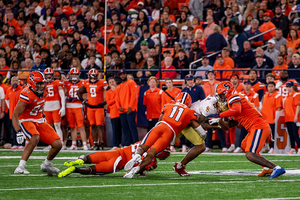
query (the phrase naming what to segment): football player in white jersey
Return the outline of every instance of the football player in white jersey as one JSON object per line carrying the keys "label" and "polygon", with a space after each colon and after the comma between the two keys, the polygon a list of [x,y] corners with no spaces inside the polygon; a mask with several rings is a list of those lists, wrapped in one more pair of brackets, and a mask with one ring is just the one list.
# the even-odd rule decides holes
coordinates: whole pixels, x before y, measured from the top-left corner
{"label": "football player in white jersey", "polygon": [[[190,126],[184,129],[176,138],[175,141],[183,135],[192,143],[195,145],[181,161],[173,166],[173,170],[174,170],[181,176],[189,176],[191,175],[184,170],[187,163],[188,163],[194,159],[200,154],[205,151],[205,145],[206,131],[201,135],[197,132]],[[228,107],[226,109],[226,104],[219,103],[219,98],[216,96],[207,96],[204,100],[195,102],[190,106],[190,109],[194,110],[198,116],[198,121],[204,129],[208,129],[213,128],[213,129],[220,128],[226,128],[222,127],[218,120],[216,120],[217,125],[214,125],[210,127],[207,124],[208,118],[214,117],[214,115],[218,114],[219,110],[225,111]]]}

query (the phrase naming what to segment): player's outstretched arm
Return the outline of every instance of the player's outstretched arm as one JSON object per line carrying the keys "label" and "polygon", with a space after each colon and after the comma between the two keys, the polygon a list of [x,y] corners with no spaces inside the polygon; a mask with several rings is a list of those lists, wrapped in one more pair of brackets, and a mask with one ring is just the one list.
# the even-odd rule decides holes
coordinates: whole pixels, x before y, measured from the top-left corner
{"label": "player's outstretched arm", "polygon": [[25,102],[19,101],[18,102],[16,106],[12,116],[12,120],[13,126],[15,130],[16,131],[20,130],[19,119],[19,118],[24,111],[27,105]]}

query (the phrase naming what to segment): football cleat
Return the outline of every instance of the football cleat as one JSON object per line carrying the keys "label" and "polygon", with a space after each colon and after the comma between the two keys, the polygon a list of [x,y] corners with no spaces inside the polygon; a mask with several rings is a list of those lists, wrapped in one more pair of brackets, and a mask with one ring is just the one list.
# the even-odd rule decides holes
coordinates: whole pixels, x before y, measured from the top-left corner
{"label": "football cleat", "polygon": [[72,145],[71,147],[66,150],[77,150],[77,146],[76,145]]}
{"label": "football cleat", "polygon": [[185,171],[185,166],[181,167],[183,168],[178,169],[177,166],[178,163],[175,163],[174,167],[173,165],[173,170],[179,174],[181,176],[190,176],[190,174],[189,173]]}
{"label": "football cleat", "polygon": [[132,158],[132,159],[128,161],[124,167],[125,170],[128,171],[136,164],[141,162],[141,155],[137,154],[135,154]]}
{"label": "football cleat", "polygon": [[272,169],[263,169],[262,172],[261,172],[257,175],[260,177],[270,176],[273,171]]}
{"label": "football cleat", "polygon": [[4,148],[11,148],[11,144],[10,143],[6,143],[1,147]]}
{"label": "football cleat", "polygon": [[17,150],[18,148],[19,147],[15,145],[11,147],[10,150]]}
{"label": "football cleat", "polygon": [[278,176],[285,174],[283,173],[285,173],[285,169],[282,167],[276,166],[273,170],[273,171],[270,176],[270,177],[267,178],[272,179],[279,177]]}
{"label": "football cleat", "polygon": [[41,171],[46,172],[51,171],[49,172],[55,173],[59,173],[60,170],[57,168],[52,166],[52,164],[45,165],[47,164],[43,163],[39,166],[41,167]]}
{"label": "football cleat", "polygon": [[268,152],[269,154],[273,154],[274,153],[274,149],[272,147]]}
{"label": "football cleat", "polygon": [[237,147],[234,151],[233,153],[239,153],[243,150],[239,147]]}
{"label": "football cleat", "polygon": [[64,164],[65,166],[69,166],[70,168],[70,166],[79,165],[83,165],[84,163],[85,162],[81,159],[76,159],[78,160],[70,160],[65,162]]}
{"label": "football cleat", "polygon": [[170,146],[171,153],[172,152],[176,152],[176,150],[174,146]]}
{"label": "football cleat", "polygon": [[235,145],[233,144],[228,148],[228,152],[234,151],[235,149]]}
{"label": "football cleat", "polygon": [[24,150],[25,148],[25,146],[18,146],[17,150]]}
{"label": "football cleat", "polygon": [[296,154],[296,150],[293,148],[287,153],[290,154]]}
{"label": "football cleat", "polygon": [[222,153],[227,153],[228,151],[228,149],[226,148],[222,148]]}
{"label": "football cleat", "polygon": [[83,149],[84,151],[88,151],[89,150],[87,146],[88,145],[83,145]]}
{"label": "football cleat", "polygon": [[14,174],[29,174],[31,173],[24,168],[24,167],[19,166],[15,169]]}
{"label": "football cleat", "polygon": [[133,178],[134,175],[140,171],[140,166],[137,166],[133,168],[122,177],[124,178]]}
{"label": "football cleat", "polygon": [[204,152],[206,153],[211,152],[211,149],[207,147],[206,148]]}
{"label": "football cleat", "polygon": [[58,174],[58,177],[65,177],[69,175],[74,172],[76,168],[73,166],[72,166],[67,169],[63,171]]}

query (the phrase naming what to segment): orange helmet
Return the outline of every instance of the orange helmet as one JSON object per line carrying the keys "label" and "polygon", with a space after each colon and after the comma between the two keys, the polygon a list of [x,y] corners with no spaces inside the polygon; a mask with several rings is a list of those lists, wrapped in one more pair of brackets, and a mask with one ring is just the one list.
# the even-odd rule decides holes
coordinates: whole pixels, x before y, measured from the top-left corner
{"label": "orange helmet", "polygon": [[98,81],[98,79],[99,71],[96,69],[90,69],[88,73],[89,81],[92,83],[94,83]]}
{"label": "orange helmet", "polygon": [[219,83],[216,89],[216,93],[220,98],[224,96],[225,98],[226,99],[230,97],[234,92],[235,89],[233,85],[230,81],[223,81]]}
{"label": "orange helmet", "polygon": [[189,107],[191,105],[192,101],[191,97],[188,93],[184,92],[182,92],[176,96],[175,99],[175,103],[180,103],[185,105]]}
{"label": "orange helmet", "polygon": [[151,171],[157,168],[157,162],[156,158],[153,158],[153,159],[150,164],[145,167],[145,170],[150,171]]}
{"label": "orange helmet", "polygon": [[70,80],[73,81],[78,81],[79,79],[80,72],[77,68],[73,67],[74,68],[71,68],[69,73],[70,75]]}
{"label": "orange helmet", "polygon": [[27,82],[28,87],[32,89],[39,94],[42,94],[44,92],[45,88],[44,81],[45,83],[45,78],[44,74],[38,71],[33,71],[35,72],[32,72],[28,75]]}
{"label": "orange helmet", "polygon": [[48,68],[45,69],[44,72],[45,77],[47,81],[47,82],[51,82],[54,78],[54,70],[53,69],[48,67]]}

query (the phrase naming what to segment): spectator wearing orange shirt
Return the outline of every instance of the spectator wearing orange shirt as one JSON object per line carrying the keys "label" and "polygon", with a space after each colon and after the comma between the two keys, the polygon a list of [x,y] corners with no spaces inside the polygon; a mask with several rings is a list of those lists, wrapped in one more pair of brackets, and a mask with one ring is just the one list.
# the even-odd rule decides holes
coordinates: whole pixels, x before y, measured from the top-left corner
{"label": "spectator wearing orange shirt", "polygon": [[[276,28],[274,24],[270,21],[270,14],[266,12],[265,12],[263,16],[264,23],[260,26],[259,30],[262,32],[263,32],[267,31],[271,29]],[[265,34],[264,35],[264,41],[267,41],[271,39],[275,36],[276,32],[276,30],[275,29]]]}
{"label": "spectator wearing orange shirt", "polygon": [[[226,63],[225,64],[225,59],[223,58],[221,54],[220,53],[217,57],[217,58],[213,67],[214,70],[221,70],[225,69],[225,70],[229,69],[233,69]],[[216,79],[229,79],[232,73],[232,71],[216,71]]]}
{"label": "spectator wearing orange shirt", "polygon": [[[296,141],[298,147],[300,147],[300,141],[298,133],[298,128],[296,124],[297,123],[299,123],[300,100],[300,94],[296,92],[297,88],[291,80],[286,83],[286,87],[288,91],[288,95],[285,100],[284,102],[285,122],[285,123],[287,127],[290,138],[291,149],[288,154],[294,154],[296,153],[295,148],[295,143]],[[298,155],[300,151],[298,148]]]}
{"label": "spectator wearing orange shirt", "polygon": [[166,0],[164,3],[164,7],[168,6],[170,8],[170,12],[173,13],[173,9],[176,8],[178,8],[178,1],[176,0]]}
{"label": "spectator wearing orange shirt", "polygon": [[171,103],[171,101],[175,99],[176,96],[180,93],[181,93],[181,89],[177,88],[173,86],[173,79],[169,78],[168,77],[165,81],[165,83],[167,87],[167,88],[162,94],[162,108],[165,104],[170,103]]}
{"label": "spectator wearing orange shirt", "polygon": [[[268,92],[264,95],[261,112],[262,114],[263,119],[265,119],[270,126],[273,139],[274,137],[275,139],[275,115],[276,111],[280,111],[283,107],[282,102],[282,97],[276,90],[275,83],[273,82],[269,82],[267,85]],[[268,153],[274,153],[274,143],[271,139],[271,148]]]}
{"label": "spectator wearing orange shirt", "polygon": [[211,70],[209,70],[206,72],[206,76],[208,80],[209,81],[205,83],[202,87],[204,91],[205,95],[205,96],[214,95],[215,93],[215,89],[217,85],[220,82],[215,79],[215,71]]}
{"label": "spectator wearing orange shirt", "polygon": [[112,76],[108,80],[108,84],[110,88],[106,93],[106,101],[110,111],[110,117],[112,125],[113,135],[113,144],[114,148],[119,148],[121,144],[122,133],[122,129],[119,112],[118,107],[117,107],[115,98],[116,96],[116,91],[117,93],[119,89],[116,88],[118,88],[115,80]]}
{"label": "spectator wearing orange shirt", "polygon": [[287,37],[287,42],[286,44],[287,48],[292,48],[294,49],[294,53],[298,52],[297,51],[297,47],[299,46],[300,42],[300,38],[299,38],[296,30],[295,29],[291,29],[290,32],[288,39]]}
{"label": "spectator wearing orange shirt", "polygon": [[136,109],[137,107],[136,102],[137,104],[136,98],[138,94],[137,93],[137,87],[136,83],[132,80],[128,80],[127,77],[125,70],[120,70],[120,78],[122,82],[119,86],[119,88],[117,92],[116,93],[116,98],[115,98],[118,109],[119,110],[120,118],[122,126],[122,130],[124,138],[124,146],[129,146],[129,145],[139,141],[136,123],[135,118],[136,120]]}
{"label": "spectator wearing orange shirt", "polygon": [[18,103],[19,98],[20,94],[23,89],[19,84],[19,80],[18,77],[14,76],[13,78],[12,76],[11,83],[12,87],[8,88],[8,89],[5,95],[5,101],[7,106],[9,110],[9,116],[11,128],[10,131],[12,131],[13,135],[13,147],[11,148],[22,150],[20,149],[24,149],[25,143],[21,144],[21,145],[17,143],[16,138],[16,133],[12,125],[12,116],[17,103]]}
{"label": "spectator wearing orange shirt", "polygon": [[2,48],[6,48],[4,47],[9,46],[12,48],[14,48],[15,45],[13,39],[12,41],[12,37],[9,35],[5,35],[5,41],[2,46]]}
{"label": "spectator wearing orange shirt", "polygon": [[232,69],[235,68],[235,64],[233,59],[230,57],[229,58],[230,53],[229,49],[226,47],[223,48],[221,53],[223,58],[224,58],[226,64],[230,66]]}
{"label": "spectator wearing orange shirt", "polygon": [[153,76],[151,76],[148,80],[147,82],[150,88],[144,93],[144,97],[143,104],[146,105],[147,109],[146,112],[146,116],[148,121],[148,125],[147,130],[149,131],[155,126],[159,119],[161,112],[162,99],[162,95],[163,91],[161,89],[157,88],[158,82],[157,78]]}
{"label": "spectator wearing orange shirt", "polygon": [[16,28],[17,27],[19,26],[18,22],[14,17],[13,13],[11,12],[10,12],[6,14],[7,18],[7,23],[10,27],[11,26],[15,27],[15,33],[16,35],[18,34],[18,30]]}
{"label": "spectator wearing orange shirt", "polygon": [[123,38],[126,36],[122,33],[120,24],[118,23],[116,24],[115,24],[113,28],[111,33],[109,34],[108,39],[108,40],[112,37],[114,37],[116,41],[116,46],[119,47],[121,46],[123,42]]}
{"label": "spectator wearing orange shirt", "polygon": [[275,79],[280,79],[281,75],[281,71],[284,69],[288,69],[288,64],[287,66],[284,62],[284,56],[282,55],[278,55],[277,59],[277,63],[278,65],[274,67],[273,66],[273,70],[277,70],[276,71],[272,71],[272,75],[273,74],[275,75]]}
{"label": "spectator wearing orange shirt", "polygon": [[[108,38],[113,29],[114,25],[112,24],[112,20],[109,18],[107,18],[106,20],[106,24],[105,22],[106,28],[106,35],[108,41]],[[104,34],[105,34],[104,30],[105,32],[105,26],[104,27],[103,25],[100,29],[103,36],[104,37],[105,37]]]}

